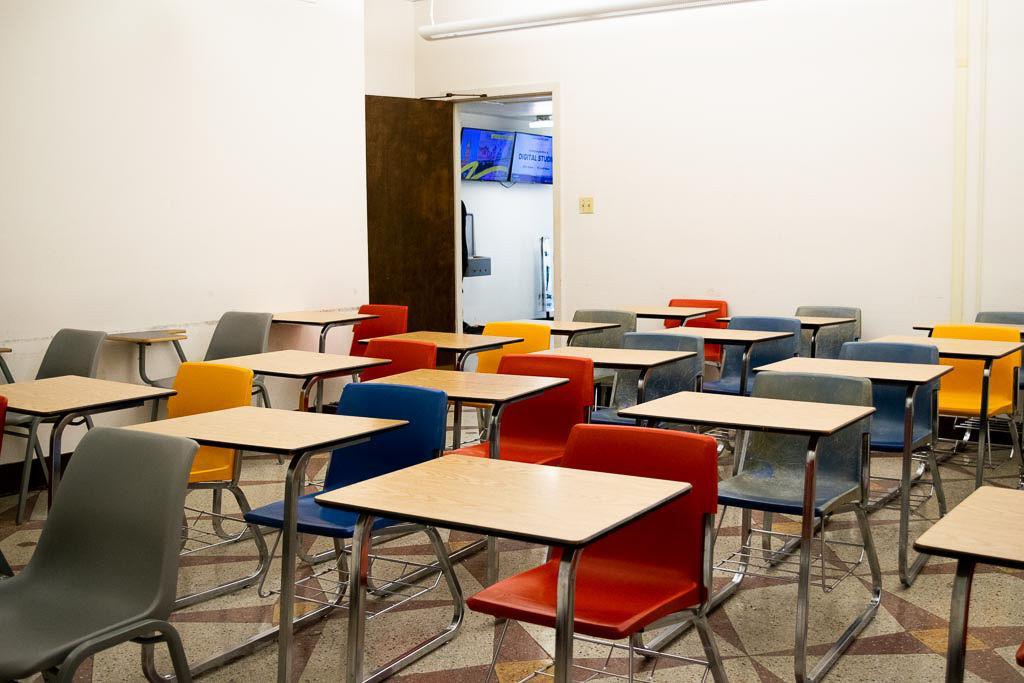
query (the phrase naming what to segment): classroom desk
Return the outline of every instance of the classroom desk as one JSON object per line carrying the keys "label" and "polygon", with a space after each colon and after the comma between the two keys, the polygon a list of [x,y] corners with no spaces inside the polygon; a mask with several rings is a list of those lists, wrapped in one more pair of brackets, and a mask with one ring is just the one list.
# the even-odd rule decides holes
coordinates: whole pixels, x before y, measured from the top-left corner
{"label": "classroom desk", "polygon": [[[842,317],[798,316],[794,316],[800,321],[802,329],[810,330],[811,334],[810,343],[811,358],[816,356],[816,343],[818,334],[822,328],[837,325],[856,323],[856,318]],[[719,322],[728,323],[732,320],[732,316],[715,319]]]}
{"label": "classroom desk", "polygon": [[[618,411],[620,415],[633,418],[748,431],[763,431],[803,436],[808,440],[804,478],[804,500],[813,500],[820,440],[874,413],[875,409],[870,407],[690,392],[681,392]],[[843,651],[874,616],[881,598],[880,587],[874,593],[868,607],[826,654],[819,659],[813,671],[805,677],[803,671],[798,671],[797,680],[816,680],[833,665]],[[800,603],[807,605],[810,582],[809,572],[801,571],[798,585],[797,634],[804,633],[803,638],[797,637],[797,669],[806,659],[808,609],[800,609]],[[732,580],[710,598],[709,610],[714,609],[738,589],[744,576],[742,572],[734,572]],[[685,631],[692,623],[688,621],[666,631],[646,645],[651,650],[659,649]],[[813,506],[806,506],[801,525],[801,536],[811,536],[815,523]],[[799,543],[802,568],[810,565],[811,543]],[[790,542],[775,554],[787,553],[798,545]],[[738,454],[734,460],[738,465],[740,458]]]}
{"label": "classroom desk", "polygon": [[311,311],[299,311],[273,314],[272,324],[279,324],[300,325],[320,327],[318,351],[323,354],[326,350],[326,341],[328,332],[335,327],[353,325],[361,321],[379,318],[378,315],[336,310],[315,310]]}
{"label": "classroom desk", "polygon": [[773,341],[793,336],[791,332],[758,331],[693,327],[680,327],[660,331],[659,334],[671,334],[683,336],[700,337],[707,343],[718,344],[724,346],[742,346],[742,364],[739,391],[741,396],[746,396],[748,378],[750,371],[750,357],[755,344]]}
{"label": "classroom desk", "polygon": [[6,347],[0,347],[0,371],[3,375],[6,383],[11,384],[15,381],[4,358],[3,359],[4,354],[11,353],[13,349]]}
{"label": "classroom desk", "polygon": [[[261,644],[277,638],[279,650],[277,680],[282,683],[289,680],[293,655],[293,626],[305,624],[323,615],[333,607],[322,607],[303,615],[293,625],[294,605],[295,558],[297,548],[297,504],[309,458],[314,454],[363,442],[374,435],[405,426],[407,421],[356,417],[245,406],[236,408],[147,423],[128,427],[133,430],[190,438],[204,445],[282,455],[290,458],[285,482],[282,536],[282,559],[279,627],[269,629],[230,650],[192,667],[193,676],[208,671],[252,652]],[[147,647],[144,666],[149,680],[157,680],[151,645]]]}
{"label": "classroom desk", "polygon": [[[947,515],[918,538],[915,548],[921,552],[957,559],[957,566],[952,591],[948,637],[946,683],[959,683],[964,680],[966,645],[970,596],[976,563],[981,563],[1016,569],[1024,568],[1024,491],[984,486],[977,489]],[[1020,596],[1007,595],[1005,599],[1012,600]]]}
{"label": "classroom desk", "polygon": [[984,482],[984,467],[988,426],[989,420],[988,409],[991,368],[994,361],[1007,356],[1024,348],[1024,343],[911,336],[890,335],[873,340],[879,342],[918,344],[937,347],[940,358],[981,361],[984,365],[981,393],[980,418],[980,427],[978,437],[978,451],[975,487],[981,487]]}
{"label": "classroom desk", "polygon": [[303,380],[299,401],[299,410],[305,411],[309,409],[310,392],[317,386],[316,412],[322,411],[322,383],[329,379],[351,375],[357,377],[359,372],[371,367],[389,364],[391,360],[330,354],[299,350],[281,350],[257,354],[221,359],[211,362],[246,368],[259,375]]}
{"label": "classroom desk", "polygon": [[[755,371],[767,371],[805,373],[859,377],[869,379],[873,383],[900,386],[905,389],[903,449],[900,485],[897,491],[900,497],[899,542],[898,546],[899,576],[905,586],[910,587],[928,559],[928,555],[919,555],[912,566],[908,566],[908,546],[912,457],[914,449],[913,434],[915,395],[920,387],[931,383],[953,370],[951,366],[810,358],[792,358],[756,368]],[[876,510],[886,503],[891,497],[887,496],[873,506]],[[934,429],[931,438],[935,438]]]}
{"label": "classroom desk", "polygon": [[[556,603],[556,645],[554,681],[564,683],[571,681],[575,572],[579,555],[586,546],[639,517],[689,492],[692,486],[685,483],[453,455],[431,461],[319,495],[316,501],[360,514],[353,540],[350,575],[359,579],[350,589],[346,680],[350,683],[363,682],[366,593],[368,578],[368,548],[373,519],[378,516],[433,526],[485,534],[562,548]],[[455,594],[452,600],[461,600],[461,594]]]}
{"label": "classroom desk", "polygon": [[[448,351],[456,354],[456,370],[462,370],[468,357],[474,353],[501,348],[505,345],[525,341],[521,338],[444,332],[418,331],[394,335],[389,335],[381,338],[430,342],[435,344],[439,351]],[[370,340],[359,340],[365,344]]]}
{"label": "classroom desk", "polygon": [[622,369],[639,370],[637,402],[643,402],[646,383],[652,371],[658,367],[696,356],[695,352],[684,352],[632,349],[583,347],[577,346],[553,349],[536,352],[530,355],[548,355],[568,357],[584,358],[592,360],[595,368],[608,369]]}
{"label": "classroom desk", "polygon": [[516,322],[543,325],[549,327],[553,336],[566,336],[566,345],[571,345],[574,338],[578,335],[609,329],[617,328],[621,326],[616,323],[607,323],[576,321],[555,320],[517,320]]}
{"label": "classroom desk", "polygon": [[[78,418],[84,418],[91,426],[91,416],[98,413],[111,412],[141,406],[147,401],[169,397],[175,394],[174,390],[71,375],[14,383],[4,386],[3,393],[8,400],[8,411],[32,417],[28,425],[30,445],[37,432],[39,425],[45,422],[54,424],[50,438],[51,463],[50,468],[48,505],[52,505],[60,480],[62,455],[61,446],[62,433],[69,423]],[[19,504],[18,521],[23,517],[23,508]]]}
{"label": "classroom desk", "polygon": [[672,320],[677,321],[683,324],[688,320],[703,317],[709,314],[717,312],[719,308],[706,308],[663,306],[656,307],[637,307],[621,309],[623,310],[635,313],[638,319],[651,319]]}
{"label": "classroom desk", "polygon": [[140,377],[147,385],[155,386],[155,382],[147,376],[146,365],[146,355],[148,347],[154,344],[171,343],[181,363],[188,362],[182,348],[180,342],[187,339],[186,330],[178,328],[165,329],[146,331],[116,333],[107,335],[106,340],[110,341],[136,344],[138,348],[138,366]]}
{"label": "classroom desk", "polygon": [[1006,327],[1015,328],[1020,331],[1022,341],[1024,341],[1024,325],[993,323],[922,323],[913,325],[913,330],[927,331],[930,337],[936,325],[952,325],[969,324],[973,326],[988,327]]}

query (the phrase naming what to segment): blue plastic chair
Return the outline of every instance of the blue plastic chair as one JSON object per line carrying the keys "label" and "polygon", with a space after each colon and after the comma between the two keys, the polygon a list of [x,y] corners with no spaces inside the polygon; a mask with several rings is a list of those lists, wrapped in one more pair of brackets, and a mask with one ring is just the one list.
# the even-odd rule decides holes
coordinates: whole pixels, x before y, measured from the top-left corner
{"label": "blue plastic chair", "polygon": [[[633,333],[625,334],[622,348],[631,349],[695,352],[693,357],[653,369],[645,385],[644,400],[648,401],[683,391],[699,391],[702,383],[704,358],[704,346],[702,338],[660,333]],[[635,370],[620,370],[611,406],[594,411],[590,423],[612,425],[635,425],[637,420],[619,416],[618,411],[636,405],[640,372]]]}
{"label": "blue plastic chair", "polygon": [[[801,329],[799,320],[792,317],[767,317],[739,316],[733,318],[729,325],[729,329],[762,331],[773,331],[790,332],[791,336],[782,339],[755,344],[750,351],[750,360],[747,370],[747,394],[750,394],[753,383],[753,369],[768,364],[793,357],[798,354]],[[725,349],[722,371],[720,379],[704,383],[703,388],[704,393],[713,393],[738,395],[740,391],[740,380],[743,370],[743,348],[730,344]]]}

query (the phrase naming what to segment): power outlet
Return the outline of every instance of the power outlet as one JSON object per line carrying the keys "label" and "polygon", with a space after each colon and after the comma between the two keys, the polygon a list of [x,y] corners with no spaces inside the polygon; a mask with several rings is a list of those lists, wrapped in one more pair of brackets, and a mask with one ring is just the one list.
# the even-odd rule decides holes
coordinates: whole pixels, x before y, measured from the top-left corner
{"label": "power outlet", "polygon": [[594,199],[591,197],[580,197],[579,202],[579,214],[594,214]]}

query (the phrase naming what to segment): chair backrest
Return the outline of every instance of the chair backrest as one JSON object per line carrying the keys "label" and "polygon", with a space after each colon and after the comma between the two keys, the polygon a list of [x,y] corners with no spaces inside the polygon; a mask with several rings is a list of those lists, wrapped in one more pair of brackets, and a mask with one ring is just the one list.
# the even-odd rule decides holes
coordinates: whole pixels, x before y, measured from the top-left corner
{"label": "chair backrest", "polygon": [[502,374],[549,377],[563,377],[569,379],[567,383],[542,392],[534,397],[513,403],[506,407],[501,423],[500,434],[503,440],[528,440],[535,443],[564,445],[573,427],[585,421],[588,411],[593,405],[593,362],[589,359],[555,356],[523,355],[509,355],[501,359],[498,372]]}
{"label": "chair backrest", "polygon": [[[205,362],[186,362],[180,366],[173,385],[176,394],[168,399],[167,418],[174,418],[251,405],[253,374],[251,369]],[[196,455],[189,481],[225,481],[231,478],[235,469],[237,453],[234,449],[222,448],[203,445]]]}
{"label": "chair backrest", "polygon": [[[862,318],[861,308],[852,307],[826,306],[799,306],[795,316],[850,318],[855,318],[856,322],[847,324],[823,327],[818,332],[816,339],[816,357],[823,358],[838,358],[840,350],[843,344],[850,341],[856,341],[861,338]],[[800,356],[810,357],[811,330],[803,330],[801,336],[801,345]]]}
{"label": "chair backrest", "polygon": [[[688,352],[696,352],[694,357],[655,368],[651,372],[645,386],[645,400],[651,400],[682,391],[694,391],[697,378],[703,374],[704,351],[703,338],[679,336],[674,334],[634,332],[625,334],[623,348],[634,349]],[[640,372],[636,370],[619,370],[612,405],[620,409],[636,405]]]}
{"label": "chair backrest", "polygon": [[269,333],[273,317],[272,313],[240,312],[227,312],[221,317],[216,326],[204,359],[210,361],[240,356],[267,352]]}
{"label": "chair backrest", "polygon": [[[941,364],[953,366],[955,370],[941,377],[940,402],[944,391],[959,394],[963,393],[977,395],[979,408],[984,365],[978,361],[941,359]],[[1014,369],[1021,365],[1021,353],[1017,352],[996,360],[992,363],[989,388],[989,405],[992,407],[1013,402],[1017,388]],[[931,337],[1014,342],[1020,342],[1020,330],[1013,327],[1001,327],[989,325],[953,324],[935,326]]]}
{"label": "chair backrest", "polygon": [[550,349],[550,328],[544,325],[521,322],[492,322],[486,324],[483,330],[483,335],[521,338],[525,341],[506,345],[498,349],[480,352],[477,356],[476,372],[487,373],[495,373],[502,358],[507,355],[520,354],[526,354]]}
{"label": "chair backrest", "polygon": [[[880,342],[845,342],[840,351],[839,358],[845,360],[925,364],[934,365],[940,363],[937,347],[924,345]],[[873,403],[879,417],[885,416],[902,423],[904,416],[906,391],[904,387],[877,383],[872,384]],[[918,389],[914,401],[914,421],[916,428],[932,429],[933,395],[939,388],[939,382],[935,381]]]}
{"label": "chair backrest", "polygon": [[977,313],[976,318],[976,322],[980,323],[993,324],[1024,325],[1024,312],[998,311],[986,311]]}
{"label": "chair backrest", "polygon": [[562,462],[562,467],[684,482],[692,484],[691,492],[588,546],[579,562],[612,559],[636,567],[636,571],[653,571],[696,581],[705,588],[700,599],[706,599],[706,587],[702,578],[704,555],[712,550],[704,547],[704,517],[716,515],[718,487],[717,446],[713,437],[666,430],[623,426],[579,425],[572,430]]}
{"label": "chair backrest", "polygon": [[365,344],[360,343],[360,340],[376,337],[407,333],[408,329],[408,307],[400,305],[370,304],[364,304],[358,308],[358,313],[377,315],[377,318],[358,322],[353,328],[353,337],[349,354],[355,356],[361,356],[368,355]]}
{"label": "chair backrest", "polygon": [[581,322],[615,323],[619,327],[591,332],[574,337],[570,345],[577,346],[599,348],[621,348],[625,333],[636,332],[637,318],[635,313],[628,311],[592,309],[582,309],[575,312],[573,321]]}
{"label": "chair backrest", "polygon": [[360,375],[362,381],[367,381],[419,369],[432,369],[436,368],[437,347],[435,343],[411,340],[379,338],[372,338],[366,345],[365,358],[382,358],[392,360],[389,364],[365,369]]}
{"label": "chair backrest", "polygon": [[[723,300],[695,299],[675,298],[670,300],[668,306],[673,307],[706,308],[715,307],[715,311],[704,316],[687,320],[685,326],[718,329],[723,329],[728,325],[716,319],[728,316],[728,303]],[[676,320],[665,320],[663,325],[667,328],[680,327],[680,322]]]}
{"label": "chair backrest", "polygon": [[175,598],[183,507],[189,470],[198,446],[193,440],[97,426],[83,437],[71,459],[32,558],[23,571],[9,581],[43,582],[53,603],[73,606],[80,595],[104,596],[112,617],[124,619],[143,617],[167,619]]}
{"label": "chair backrest", "polygon": [[[826,375],[772,372],[762,372],[757,374],[753,392],[754,397],[861,406],[872,406],[872,386],[869,379]],[[863,460],[863,438],[870,430],[870,416],[820,440],[817,462],[818,477],[857,486],[864,484],[861,480]],[[754,432],[751,436],[743,470],[766,470],[776,472],[775,476],[791,476],[797,472],[801,478],[804,472],[808,440],[806,436],[761,432]]]}
{"label": "chair backrest", "polygon": [[75,375],[85,377],[95,377],[101,348],[106,336],[105,332],[64,328],[58,331],[49,343],[36,376],[36,380],[69,375]]}
{"label": "chair backrest", "polygon": [[335,450],[331,455],[324,487],[330,490],[375,477],[429,460],[439,455],[444,446],[447,411],[447,395],[441,390],[399,385],[351,383],[344,387],[337,408],[337,414],[372,418],[408,420],[409,424],[394,430],[375,435],[369,441]]}
{"label": "chair backrest", "polygon": [[[797,355],[800,336],[800,322],[794,317],[735,316],[729,324],[729,329],[777,332],[790,332],[792,336],[773,341],[755,344],[752,348],[749,365],[748,386],[753,375],[753,370],[759,366],[790,358]],[[728,346],[725,348],[722,372],[722,378],[739,378],[742,372],[742,348],[737,346]]]}

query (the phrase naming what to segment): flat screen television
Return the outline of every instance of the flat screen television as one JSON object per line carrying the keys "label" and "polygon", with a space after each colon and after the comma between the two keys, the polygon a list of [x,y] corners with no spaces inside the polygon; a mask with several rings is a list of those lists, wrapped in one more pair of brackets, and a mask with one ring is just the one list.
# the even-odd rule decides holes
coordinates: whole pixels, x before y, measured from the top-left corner
{"label": "flat screen television", "polygon": [[461,135],[461,177],[466,180],[507,182],[509,178],[511,160],[516,133],[472,128],[463,128]]}
{"label": "flat screen television", "polygon": [[515,142],[511,168],[510,180],[519,183],[529,183],[552,184],[553,172],[553,158],[552,137],[548,136],[516,132],[515,137]]}

